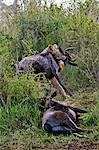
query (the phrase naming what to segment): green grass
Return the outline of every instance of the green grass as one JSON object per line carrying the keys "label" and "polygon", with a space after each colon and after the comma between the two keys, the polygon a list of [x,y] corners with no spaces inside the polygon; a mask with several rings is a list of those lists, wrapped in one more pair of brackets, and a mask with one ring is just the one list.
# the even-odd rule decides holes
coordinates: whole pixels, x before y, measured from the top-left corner
{"label": "green grass", "polygon": [[77,106],[87,109],[88,113],[83,115],[82,114],[82,119],[80,123],[80,127],[82,127],[86,129],[93,130],[89,133],[85,132],[85,135],[89,136],[87,137],[89,138],[79,138],[72,135],[65,136],[63,135],[55,136],[51,134],[49,134],[42,130],[41,125],[41,117],[42,115],[37,105],[32,105],[26,101],[26,102],[21,105],[12,103],[8,105],[4,108],[5,107],[0,107],[0,149],[5,150],[11,149],[13,150],[20,149],[18,150],[27,149],[68,149],[68,145],[73,144],[78,142],[79,143],[94,142],[99,140],[99,90],[88,90],[86,91],[81,91],[76,94],[75,93],[75,98],[71,99],[71,103],[74,103],[76,107]]}

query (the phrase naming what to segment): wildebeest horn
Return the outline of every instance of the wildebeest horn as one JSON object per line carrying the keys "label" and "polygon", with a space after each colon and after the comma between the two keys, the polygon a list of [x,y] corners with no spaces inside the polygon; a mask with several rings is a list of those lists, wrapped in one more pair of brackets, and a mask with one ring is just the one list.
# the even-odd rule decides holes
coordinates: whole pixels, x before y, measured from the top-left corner
{"label": "wildebeest horn", "polygon": [[70,106],[68,107],[77,113],[87,113],[87,111],[82,109]]}
{"label": "wildebeest horn", "polygon": [[73,59],[72,62],[75,62],[76,60],[77,59]]}
{"label": "wildebeest horn", "polygon": [[64,50],[67,51],[74,50],[76,48],[74,47],[69,47]]}
{"label": "wildebeest horn", "polygon": [[[67,63],[73,66],[77,66],[77,64],[73,62],[77,61],[74,59],[73,61],[69,53],[65,50],[65,54],[66,58],[65,63]],[[70,51],[70,48],[69,49]]]}
{"label": "wildebeest horn", "polygon": [[67,62],[67,63],[73,66],[77,66],[77,64],[72,61],[71,61]]}

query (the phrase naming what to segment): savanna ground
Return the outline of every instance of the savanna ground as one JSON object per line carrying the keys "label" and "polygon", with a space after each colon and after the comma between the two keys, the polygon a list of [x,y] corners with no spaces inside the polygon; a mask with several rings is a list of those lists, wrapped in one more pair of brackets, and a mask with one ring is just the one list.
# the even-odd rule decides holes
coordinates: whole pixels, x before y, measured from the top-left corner
{"label": "savanna ground", "polygon": [[[46,149],[50,150],[51,149],[55,150],[59,149],[74,150],[81,150],[79,149],[86,150],[98,150],[99,148],[99,102],[98,104],[99,98],[99,90],[95,89],[94,90],[90,89],[87,90],[89,91],[83,91],[77,92],[74,99],[71,99],[71,103],[81,108],[85,108],[88,112],[88,113],[81,116],[83,117],[80,123],[80,127],[91,130],[93,131],[89,132],[90,133],[85,132],[85,135],[87,135],[87,138],[81,138],[71,135],[63,135],[55,136],[47,133],[42,130],[40,122],[41,118],[39,117],[41,116],[39,110],[38,111],[37,118],[34,119],[37,119],[33,121],[34,111],[35,110],[31,110],[32,112],[25,114],[21,114],[25,112],[24,109],[30,109],[23,105],[24,106],[18,107],[14,106],[9,108],[6,112],[1,111],[2,116],[5,122],[3,123],[2,127],[6,129],[7,124],[8,122],[9,126],[7,129],[6,133],[1,135],[0,138],[0,149],[4,150],[13,149],[11,150],[34,149]],[[29,123],[28,121],[28,117],[24,115],[32,115],[30,116],[32,117],[29,116]],[[22,116],[27,117],[27,120],[25,117],[23,120]],[[11,113],[16,113],[11,115],[10,117],[10,113]],[[37,113],[37,109],[36,112],[34,113]],[[17,126],[16,124],[17,121]]]}
{"label": "savanna ground", "polygon": [[[99,2],[96,0],[86,0],[84,3],[79,1],[72,3],[65,10],[62,5],[59,7],[53,3],[48,7],[47,2],[43,7],[39,0],[31,3],[27,3],[23,2],[24,9],[16,6],[17,9],[13,11],[12,7],[7,9],[1,14],[0,27],[0,150],[24,150],[22,149],[30,150],[35,149],[42,150],[40,149],[57,150],[57,149],[64,150],[62,149],[71,150],[99,150],[99,20],[98,16],[99,12]],[[73,58],[75,58],[78,65],[77,67],[74,67],[67,65],[64,71],[61,76],[63,81],[65,85],[73,91],[74,95],[72,98],[63,100],[63,97],[61,101],[68,102],[73,105],[87,110],[89,112],[81,115],[82,119],[79,125],[82,128],[92,130],[89,132],[85,131],[86,138],[80,138],[73,135],[62,135],[56,136],[49,134],[42,130],[41,125],[41,121],[42,113],[39,109],[40,103],[45,93],[46,89],[49,89],[49,85],[44,76],[41,82],[39,76],[32,74],[16,74],[15,66],[23,57],[40,52],[41,51],[50,44],[55,44],[53,43],[57,43],[64,49],[68,47],[74,47],[73,51],[69,52]]]}

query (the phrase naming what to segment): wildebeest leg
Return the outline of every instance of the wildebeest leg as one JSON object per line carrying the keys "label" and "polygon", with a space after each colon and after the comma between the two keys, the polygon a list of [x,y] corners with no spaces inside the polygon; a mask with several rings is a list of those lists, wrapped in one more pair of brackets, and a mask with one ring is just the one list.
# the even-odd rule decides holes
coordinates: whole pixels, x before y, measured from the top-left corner
{"label": "wildebeest leg", "polygon": [[66,121],[66,124],[64,121],[64,125],[67,124],[65,125],[73,131],[74,132],[78,132],[76,133],[83,132],[84,132],[84,130],[78,127],[77,126],[70,118]]}
{"label": "wildebeest leg", "polygon": [[54,76],[51,80],[50,78],[51,83],[54,87],[55,88],[56,88],[61,95],[65,97],[67,97],[65,90],[63,88],[55,77]]}
{"label": "wildebeest leg", "polygon": [[76,132],[77,133],[86,131],[78,127],[77,126],[69,116],[68,114],[61,111],[54,111],[54,113],[55,119],[56,117],[58,121],[64,126],[70,129],[71,129],[72,132]]}
{"label": "wildebeest leg", "polygon": [[62,126],[57,126],[52,128],[52,133],[56,135],[59,134],[68,134],[69,135],[71,133],[75,136],[82,138],[86,138],[87,136],[74,132],[74,133],[69,129]]}

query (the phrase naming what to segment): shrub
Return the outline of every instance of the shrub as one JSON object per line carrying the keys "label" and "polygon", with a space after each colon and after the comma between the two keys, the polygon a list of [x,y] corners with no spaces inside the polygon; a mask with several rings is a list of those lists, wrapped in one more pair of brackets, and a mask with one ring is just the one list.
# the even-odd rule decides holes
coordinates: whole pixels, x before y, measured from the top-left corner
{"label": "shrub", "polygon": [[[96,18],[97,14],[93,12],[91,16],[89,12],[90,12],[91,7],[96,10],[98,7],[98,3],[94,2],[92,7],[92,2],[88,1],[84,2],[86,3],[75,3],[71,4],[71,6],[65,10],[62,6],[58,7],[56,5],[52,4],[48,8],[46,5],[42,8],[39,7],[34,5],[29,5],[26,11],[21,13],[13,20],[13,24],[14,28],[12,31],[12,37],[11,54],[14,59],[14,61],[17,61],[21,59],[25,56],[42,51],[42,49],[46,48],[49,44],[58,43],[64,49],[67,47],[71,47],[71,46],[75,47],[72,56],[76,58],[78,65],[78,69],[76,70],[72,69],[68,67],[68,71],[67,68],[65,74],[66,72],[68,80],[66,80],[67,84],[68,84],[73,88],[83,87],[90,86],[94,86],[98,85],[99,80],[98,77],[99,72],[98,68],[99,64],[99,56],[98,52],[99,48],[99,41],[98,37],[99,31],[99,25],[95,18]],[[72,70],[74,75],[77,79],[76,82],[74,86],[71,82],[75,82],[73,78],[70,74],[72,74],[71,72]],[[16,36],[13,36],[13,32],[16,32]],[[82,79],[82,85],[81,83],[79,79]]]}

